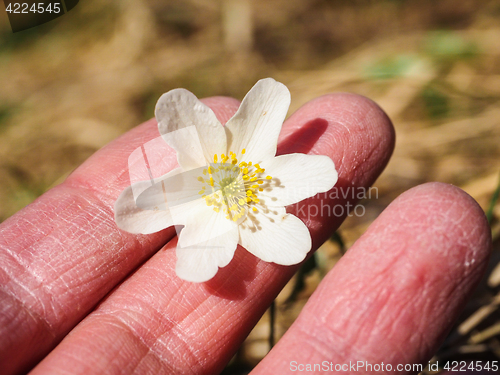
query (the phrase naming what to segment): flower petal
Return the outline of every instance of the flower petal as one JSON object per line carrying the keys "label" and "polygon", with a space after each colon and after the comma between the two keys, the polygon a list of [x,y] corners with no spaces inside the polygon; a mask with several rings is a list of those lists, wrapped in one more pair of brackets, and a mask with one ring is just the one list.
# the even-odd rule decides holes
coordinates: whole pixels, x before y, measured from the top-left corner
{"label": "flower petal", "polygon": [[276,157],[261,163],[261,167],[265,169],[265,174],[273,177],[270,182],[263,185],[263,191],[259,193],[258,197],[263,199],[268,206],[285,206],[296,203],[304,199],[329,190],[334,186],[338,179],[338,175],[333,162],[328,156],[320,155],[288,154]]}
{"label": "flower petal", "polygon": [[217,272],[219,267],[223,267],[227,265],[233,257],[238,241],[238,231],[236,225],[233,229],[223,234],[198,243],[195,246],[181,247],[180,243],[186,236],[196,235],[196,230],[190,231],[185,231],[186,227],[181,231],[176,252],[177,257],[176,272],[179,277],[185,280],[193,282],[203,282],[212,278]]}
{"label": "flower petal", "polygon": [[134,198],[134,188],[140,191],[152,185],[150,181],[143,181],[128,187],[122,192],[116,201],[114,206],[115,220],[118,227],[131,233],[152,234],[173,225],[172,218],[168,210],[144,210],[138,207]]}
{"label": "flower petal", "polygon": [[177,159],[181,167],[186,170],[202,166],[213,160],[214,154],[226,153],[226,137],[224,129],[212,110],[197,99],[195,95],[184,89],[174,89],[162,95],[156,104],[155,113],[158,123],[160,133],[164,139],[177,153]]}
{"label": "flower petal", "polygon": [[260,211],[254,215],[249,214],[247,219],[239,229],[239,243],[248,251],[259,258],[267,262],[272,262],[283,265],[291,265],[296,264],[302,261],[311,249],[312,244],[309,230],[303,222],[292,214],[286,214],[285,210],[282,206],[281,208],[272,208],[270,213],[265,213]]}
{"label": "flower petal", "polygon": [[201,198],[200,191],[207,184],[197,179],[201,176],[204,177],[203,172],[204,168],[197,168],[186,171],[182,171],[182,167],[175,170],[178,173],[170,173],[161,177],[160,179],[156,179],[154,184],[144,191],[140,195],[137,199],[137,205],[144,209],[153,209],[162,203],[166,202],[168,207],[162,206],[165,209],[171,209],[172,207],[180,205],[190,201],[196,200]]}
{"label": "flower petal", "polygon": [[179,238],[179,245],[182,247],[199,246],[209,240],[219,237],[237,229],[237,224],[233,221],[226,218],[226,214],[222,210],[216,213],[211,206],[207,206],[205,200],[200,198],[180,205],[171,207],[170,210],[175,225],[184,225]]}
{"label": "flower petal", "polygon": [[267,78],[257,82],[244,98],[236,114],[229,120],[224,128],[227,134],[228,146],[228,151],[232,151],[237,155],[237,159],[240,160],[242,155],[241,153],[242,149],[246,150],[244,160],[251,161],[257,163],[275,156],[277,147],[278,136],[287,113],[290,103],[290,94],[286,86],[278,82],[271,78]]}
{"label": "flower petal", "polygon": [[134,183],[123,191],[114,204],[115,221],[118,227],[129,232],[147,234],[153,233],[174,225],[172,219],[162,188],[165,182],[170,180],[181,172],[181,168],[177,168],[154,180],[141,181]]}

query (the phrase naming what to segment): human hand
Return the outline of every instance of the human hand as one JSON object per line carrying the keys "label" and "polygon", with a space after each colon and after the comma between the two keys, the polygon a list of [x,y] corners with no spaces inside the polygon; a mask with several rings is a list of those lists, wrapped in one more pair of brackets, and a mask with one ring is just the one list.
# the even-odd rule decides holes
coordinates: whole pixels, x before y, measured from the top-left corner
{"label": "human hand", "polygon": [[[0,229],[0,307],[0,367],[2,374],[23,373],[43,359],[34,370],[34,374],[86,373],[195,373],[219,373],[277,294],[298,268],[266,263],[239,248],[233,260],[210,281],[200,284],[185,282],[175,276],[175,230],[171,228],[151,235],[133,235],[119,230],[114,223],[112,207],[117,196],[128,184],[127,158],[132,151],[158,135],[156,121],[151,120],[129,132],[94,155],[64,182],[3,223]],[[326,277],[311,298],[298,319],[272,351],[255,369],[255,373],[282,373],[290,371],[292,360],[297,364],[331,362],[335,364],[364,361],[374,364],[414,364],[427,361],[443,339],[485,269],[490,247],[490,232],[481,210],[471,198],[456,188],[442,184],[428,184],[413,189],[401,196],[380,216]],[[286,121],[281,134],[278,153],[298,152],[329,155],[339,171],[339,180],[334,189],[351,189],[370,186],[385,167],[394,146],[394,134],[390,122],[380,109],[370,101],[353,95],[342,94],[325,96],[308,103]],[[288,209],[303,220],[310,229],[314,250],[341,224],[343,217],[303,214],[309,212],[294,206]],[[224,123],[237,110],[238,102],[228,98],[211,98],[204,100]],[[350,197],[321,200],[313,197],[300,204],[306,206],[354,204]],[[164,157],[165,168],[173,168],[176,162],[174,153]]]}

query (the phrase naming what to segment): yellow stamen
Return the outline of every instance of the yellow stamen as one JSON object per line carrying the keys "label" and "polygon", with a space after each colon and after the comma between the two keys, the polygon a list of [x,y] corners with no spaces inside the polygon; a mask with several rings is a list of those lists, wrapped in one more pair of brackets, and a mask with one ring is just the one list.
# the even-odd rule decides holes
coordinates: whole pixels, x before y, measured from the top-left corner
{"label": "yellow stamen", "polygon": [[[209,164],[203,171],[203,175],[198,177],[197,180],[212,187],[208,193],[203,185],[199,193],[205,201],[208,207],[210,205],[215,212],[224,212],[227,219],[237,222],[248,213],[251,206],[252,212],[260,212],[257,208],[252,205],[261,203],[257,194],[264,190],[260,186],[267,180],[272,180],[271,176],[264,177],[262,174],[265,170],[258,164],[254,164],[250,161],[238,161],[237,154],[231,150],[228,154],[214,154],[213,158],[214,164]],[[243,148],[240,155],[244,155],[247,151]],[[208,178],[203,178],[204,174]],[[230,160],[230,164],[226,164]]]}

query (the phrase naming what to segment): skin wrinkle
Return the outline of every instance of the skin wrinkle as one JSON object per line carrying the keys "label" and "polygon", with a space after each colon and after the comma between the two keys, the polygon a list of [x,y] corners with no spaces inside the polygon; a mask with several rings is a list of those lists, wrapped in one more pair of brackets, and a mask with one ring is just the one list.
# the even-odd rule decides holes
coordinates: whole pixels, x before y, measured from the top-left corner
{"label": "skin wrinkle", "polygon": [[[62,367],[67,367],[72,366],[74,374],[74,369],[81,367],[83,371],[78,372],[81,373],[85,373],[90,372],[94,369],[104,369],[107,364],[100,360],[90,362],[87,358],[92,350],[102,350],[102,348],[98,346],[98,341],[94,339],[95,332],[91,332],[92,335],[87,339],[85,340],[86,345],[80,345],[80,357],[78,352],[65,353],[66,365]],[[126,331],[126,329],[115,322],[114,321],[111,325],[122,331]],[[120,343],[120,348],[124,346],[119,342],[115,342],[113,346]],[[106,348],[109,350],[109,347]]]}
{"label": "skin wrinkle", "polygon": [[[144,357],[146,357],[150,349],[149,345],[142,340],[135,333],[133,329],[126,321],[119,318],[118,316],[100,315],[100,316],[108,325],[119,328],[120,330],[124,330],[129,333],[128,337],[133,336],[136,340],[134,343],[134,348],[138,345],[143,348]],[[103,363],[103,369],[109,369],[117,357],[114,357],[111,362]],[[158,353],[152,353],[160,362],[164,362],[162,358],[161,358],[156,355]],[[124,367],[121,362],[116,364],[116,368]],[[121,368],[120,373],[130,373],[127,371],[122,371],[127,369]],[[137,353],[137,349],[132,349],[128,352]],[[128,345],[131,343],[127,340],[128,341],[124,341],[123,345]],[[89,368],[88,371],[91,372],[95,370],[94,368]],[[121,355],[124,351],[120,349],[121,350],[118,351]],[[113,341],[113,345],[117,341]],[[73,353],[78,353],[78,351]]]}
{"label": "skin wrinkle", "polygon": [[[335,363],[349,363],[349,359],[355,358],[359,359],[362,358],[373,363],[375,359],[363,355],[362,352],[358,352],[357,347],[350,344],[348,340],[338,334],[338,332],[331,330],[329,326],[326,325],[313,327],[319,331],[311,330],[311,327],[305,324],[298,324],[297,326],[298,334],[303,352],[310,352],[302,346],[312,347],[314,355],[309,358],[310,363],[318,362],[332,357],[333,354],[336,359]],[[327,330],[328,336],[324,334],[323,330]]]}
{"label": "skin wrinkle", "polygon": [[[35,322],[41,322],[44,329],[54,337],[56,336],[52,333],[52,328],[46,320],[45,320],[40,316],[35,314],[32,310],[32,309],[25,305],[25,303],[23,299],[16,295],[11,293],[11,292],[2,288],[2,290],[6,295],[14,300],[29,317]],[[25,324],[29,322],[21,322]],[[21,313],[17,313],[16,316],[20,314]]]}
{"label": "skin wrinkle", "polygon": [[[36,295],[28,286],[21,282],[20,278],[14,276],[14,272],[9,272],[9,270],[7,267],[0,268],[0,270],[7,276],[8,280],[2,281],[2,284],[0,286],[6,293],[12,294],[13,292],[7,287],[10,283],[7,282],[10,281],[15,285],[13,286],[18,286],[21,290],[25,291],[27,295],[31,296],[36,303],[38,299]],[[12,258],[16,264],[20,266],[23,273],[27,273],[31,275],[40,283],[36,276],[31,269],[26,264],[20,263],[20,259],[17,257],[15,257],[13,253],[7,253],[6,255]],[[16,296],[16,299],[21,298]],[[27,305],[27,302],[22,303]],[[36,286],[35,290],[38,288]]]}
{"label": "skin wrinkle", "polygon": [[[137,342],[139,342],[144,347],[145,351],[144,358],[149,354],[151,354],[158,360],[162,363],[168,366],[168,359],[163,357],[159,351],[155,350],[154,346],[144,340],[141,335],[139,335],[137,331],[125,320],[120,318],[120,315],[116,315],[116,320],[120,323],[123,328],[127,329]],[[110,320],[113,320],[113,316],[109,316]],[[120,364],[117,365],[120,366]]]}
{"label": "skin wrinkle", "polygon": [[[147,336],[150,337],[154,337],[154,333],[153,333],[144,325],[139,322],[134,316],[138,314],[131,311],[130,314],[125,314],[125,317],[120,316],[124,311],[118,311],[115,317],[123,326],[126,326],[128,331],[132,337],[150,351],[154,353],[155,356],[163,362],[168,363],[167,359],[163,357],[159,351],[155,349],[156,341],[151,340],[147,340],[143,337]],[[113,321],[114,317],[112,315],[106,314],[105,317],[110,318],[105,320],[105,322]],[[141,334],[138,329],[134,327],[131,323],[139,324],[141,326],[142,332]],[[124,318],[133,319],[131,322]],[[157,312],[160,316],[161,313],[158,310]],[[148,335],[143,335],[145,331]]]}
{"label": "skin wrinkle", "polygon": [[362,158],[358,157],[358,155],[354,155],[352,166],[349,168],[352,174],[352,181],[356,184],[361,183],[364,179],[367,174],[366,171],[373,166],[367,165],[366,160],[370,160],[376,153],[376,147],[383,145],[383,141],[381,140],[375,145],[369,144],[365,144],[362,148],[364,152]]}
{"label": "skin wrinkle", "polygon": [[[16,264],[22,268],[22,271],[30,273],[36,278],[34,279],[38,279],[38,275],[35,274],[33,270],[31,270],[27,262],[27,260],[25,260],[9,248],[7,247],[3,247],[3,246],[0,248],[5,255],[13,259]],[[6,265],[4,261],[2,261],[0,266],[3,271],[7,274],[7,269]],[[0,255],[1,257],[1,252]]]}
{"label": "skin wrinkle", "polygon": [[[221,343],[218,341],[213,342],[214,332],[220,331],[217,326],[225,327],[225,331],[232,331],[232,328],[236,326],[235,324],[231,325],[225,323],[232,321],[229,319],[237,314],[235,313],[231,313],[230,309],[226,309],[223,313],[216,316],[211,309],[208,309],[206,313],[202,316],[201,316],[193,322],[192,326],[194,326],[194,323],[201,321],[200,326],[198,330],[194,329],[192,336],[196,334],[197,331],[202,333],[206,332],[204,336],[207,336],[206,342],[212,342],[213,346],[219,347]],[[202,320],[205,316],[212,317],[212,319],[208,319],[209,324]],[[190,329],[188,328],[182,332],[189,332]],[[206,358],[206,354],[205,352],[201,358]],[[199,343],[195,340],[193,342],[199,345]]]}
{"label": "skin wrinkle", "polygon": [[[157,359],[156,354],[149,350],[131,369],[127,369],[127,374],[142,374],[147,373],[162,374],[166,373],[163,371],[159,372],[151,367],[153,366],[149,364],[151,360],[151,356],[154,356],[153,360]],[[146,369],[142,369],[142,366],[146,366]],[[164,363],[162,362],[158,359],[159,363]]]}
{"label": "skin wrinkle", "polygon": [[[399,310],[395,317],[388,321],[389,325],[383,324],[385,335],[390,342],[392,337],[396,338],[395,342],[400,332],[399,327],[412,327],[408,333],[408,337],[405,341],[412,344],[412,346],[420,348],[425,342],[422,335],[419,330],[421,328],[425,328],[422,323],[422,321],[412,319],[408,323],[408,315],[414,315],[409,310],[414,310],[412,306],[419,306],[420,294],[416,293],[410,296],[406,303],[402,303],[398,300],[398,296],[405,296],[406,293],[399,292],[401,293],[393,293],[393,300],[392,304],[385,306],[385,310],[390,314],[391,307],[395,306]],[[408,355],[402,346],[392,346],[391,351],[393,352],[392,359],[394,361],[398,360],[402,363]]]}
{"label": "skin wrinkle", "polygon": [[[60,245],[61,249],[65,248],[63,243],[62,243],[60,239],[55,236],[50,235],[45,237],[47,239],[44,241],[50,240],[51,242],[55,241]],[[82,228],[75,226],[76,229],[82,232],[78,237],[75,238],[79,239],[82,235],[88,235],[88,233],[84,230],[82,231]],[[60,218],[64,221],[68,222],[73,228],[74,224],[74,223],[65,219],[60,216]],[[44,263],[44,269],[48,264],[50,267],[50,263]],[[94,236],[92,235],[93,238],[97,243],[98,239]],[[51,243],[50,249],[53,249],[53,243]],[[57,253],[53,251],[52,251],[52,254]],[[51,253],[47,252],[50,256]],[[76,231],[72,233],[76,233]],[[61,254],[65,254],[64,252]],[[71,237],[71,232],[70,235]]]}
{"label": "skin wrinkle", "polygon": [[[201,332],[203,338],[203,333],[212,339],[213,334],[209,332],[211,327],[216,325],[217,321],[224,320],[224,315],[228,313],[229,309],[214,319],[209,319],[208,323],[202,319],[211,314],[212,312],[210,308],[205,313],[200,315],[193,320],[191,324],[186,322],[191,316],[192,314],[186,315],[185,319],[181,320],[176,326],[176,332],[180,333],[176,337],[187,347],[189,351],[196,359],[194,362],[192,360],[190,363],[197,363],[200,372],[203,368],[203,364],[210,354],[208,352],[203,344],[200,348],[200,343],[205,340],[199,340],[199,333],[196,340],[191,340],[194,336],[189,334],[191,331],[196,332]],[[205,301],[199,305],[197,307],[194,311],[198,311],[202,310],[203,305],[207,303],[212,304],[206,298]],[[201,321],[202,329],[196,329],[191,330],[191,327],[196,325],[197,321]],[[167,331],[161,336],[159,337],[157,341],[161,339],[162,337],[167,335]],[[214,342],[218,347],[219,342]],[[188,325],[184,327],[183,322]],[[220,324],[218,325],[225,326],[224,324]],[[206,340],[204,341],[208,342],[211,340]]]}
{"label": "skin wrinkle", "polygon": [[[26,293],[24,298],[16,294],[12,287],[8,287],[7,282],[3,282],[0,286],[3,291],[9,296],[18,302],[22,308],[35,322],[40,321],[46,328],[49,332],[52,330],[53,326],[52,322],[48,319],[46,312],[46,306],[42,302],[40,297],[20,280],[20,278],[16,278],[12,273],[9,273],[7,268],[3,268],[1,269],[11,282],[20,287]],[[33,271],[27,266],[20,264],[25,272],[32,273]],[[42,285],[38,279],[39,283],[35,289],[36,290],[40,289],[44,292],[46,291],[43,285]],[[42,311],[33,311],[35,306],[39,305]],[[25,299],[28,294],[33,299],[29,302]],[[17,262],[19,259],[12,257]],[[12,255],[12,252],[6,255]]]}
{"label": "skin wrinkle", "polygon": [[[78,270],[82,265],[87,265],[91,266],[93,264],[86,259],[80,264],[71,264],[71,267],[66,269],[61,273],[59,277],[54,279],[51,283],[42,287],[45,289],[52,292],[51,295],[64,296],[62,295],[68,294],[68,299],[74,299],[78,301],[77,297],[76,288],[78,286],[83,287],[92,285],[92,281],[99,280],[98,274],[82,283],[80,279],[74,277],[71,273]],[[100,269],[105,268],[109,271],[113,269],[108,266],[112,266],[113,260],[104,266],[97,267]],[[46,266],[50,268],[55,271],[55,268],[47,264]],[[57,284],[62,283],[62,287]]]}
{"label": "skin wrinkle", "polygon": [[367,170],[370,166],[367,165],[366,160],[376,160],[380,158],[378,156],[381,150],[387,149],[386,148],[385,142],[380,139],[379,140],[370,144],[370,147],[367,147],[367,150],[361,162],[357,163],[352,171],[354,175],[353,181],[362,180],[362,177],[366,175]]}
{"label": "skin wrinkle", "polygon": [[[134,352],[138,346],[145,349],[141,351],[144,353],[142,358],[144,358],[151,353],[157,360],[166,365],[169,364],[164,359],[155,352],[151,350],[151,348],[141,337],[137,335],[136,331],[128,324],[126,320],[121,319],[119,315],[113,316],[107,315],[105,321],[106,323],[119,329],[125,331],[130,334],[125,337],[129,337],[132,336],[135,340],[133,348],[134,348]],[[104,364],[103,370],[108,370],[111,366],[112,362],[107,362]],[[120,368],[123,366],[121,360],[116,364],[116,368]],[[94,369],[89,367],[88,372],[92,372]],[[122,354],[122,349],[117,352]],[[129,341],[127,341],[123,344],[129,344]],[[124,371],[120,371],[120,373],[128,373]]]}
{"label": "skin wrinkle", "polygon": [[[347,341],[346,337],[342,335],[339,331],[330,325],[329,322],[338,317],[335,314],[332,318],[329,314],[311,314],[309,310],[321,309],[323,307],[317,302],[321,301],[313,301],[314,304],[311,309],[305,310],[305,314],[299,315],[299,319],[313,322],[309,325],[305,324],[297,324],[297,329],[308,336],[314,336],[318,342],[323,342],[325,347],[326,348],[333,343],[333,351],[342,358],[347,357],[345,353],[341,354],[337,347],[342,348],[349,349],[349,352],[353,351],[356,347],[353,345],[346,345]],[[334,303],[344,305],[347,309],[350,301],[343,298],[336,297]],[[323,340],[319,340],[320,336]],[[328,359],[328,356],[323,357]]]}
{"label": "skin wrinkle", "polygon": [[[70,299],[76,299],[76,295],[70,291],[74,290],[74,285],[70,285],[65,281],[66,277],[65,276],[70,274],[72,271],[81,267],[81,264],[70,263],[70,268],[65,269],[58,277],[54,277],[53,281],[49,284],[42,287],[51,295],[57,294],[59,297],[65,293],[58,290],[61,286],[57,284],[63,283],[62,289],[66,291],[72,297],[74,297]],[[81,234],[76,237],[77,240],[83,237],[88,236],[95,241],[93,243],[98,243],[99,239],[95,237],[92,233],[83,229]],[[78,283],[80,280],[69,275],[70,280]],[[52,238],[56,241],[61,245],[61,248],[65,248],[62,243],[58,238]],[[49,267],[55,270],[49,263],[44,263],[44,269]],[[78,225],[74,224],[77,229],[82,229]],[[88,263],[85,259],[82,264],[88,264]],[[113,260],[112,262],[107,264],[108,265],[113,264]],[[92,243],[89,247],[92,248],[93,247]],[[53,275],[58,275],[55,271]]]}
{"label": "skin wrinkle", "polygon": [[[199,316],[194,318],[192,322],[186,322],[187,319],[181,321],[181,324],[179,324],[180,329],[183,322],[187,325],[180,330],[185,333],[186,336],[191,337],[199,336],[204,337],[208,336],[211,337],[210,330],[216,324],[221,317],[222,319],[224,315],[214,314],[209,307],[205,312],[200,313]],[[197,310],[203,311],[204,305],[206,304],[210,305],[209,299],[205,299],[205,301],[197,306]],[[196,327],[198,322],[201,322],[200,327]],[[201,328],[203,329],[196,329]],[[194,327],[194,329],[191,328]]]}
{"label": "skin wrinkle", "polygon": [[[128,294],[122,298],[127,301],[128,305],[122,308],[116,307],[112,309],[107,308],[102,312],[108,315],[116,314],[120,316],[122,310],[124,314],[131,317],[136,316],[135,323],[139,325],[143,328],[147,327],[143,323],[152,320],[159,323],[157,330],[162,332],[166,329],[162,327],[169,327],[177,325],[177,323],[174,319],[167,315],[161,310],[161,306],[156,306],[153,304],[147,304],[141,299],[134,295]],[[156,333],[147,328],[147,333],[151,335],[156,334]]]}
{"label": "skin wrinkle", "polygon": [[[316,353],[319,354],[319,357],[327,358],[331,355],[332,351],[334,352],[342,358],[342,354],[338,352],[336,347],[332,347],[331,342],[326,340],[322,340],[323,336],[321,335],[314,335],[310,332],[308,332],[299,328],[301,333],[306,337],[301,340],[301,342],[304,346],[309,347]],[[338,347],[344,347],[346,346],[340,345]]]}
{"label": "skin wrinkle", "polygon": [[[417,354],[419,358],[425,358],[427,355],[427,353],[432,353],[433,348],[433,344],[426,332],[431,331],[438,331],[440,328],[437,323],[434,319],[430,319],[430,323],[425,326],[422,320],[421,320],[414,331],[411,334],[411,342],[415,343],[415,347],[419,349]],[[436,308],[440,310],[444,309],[445,301],[439,301],[439,298],[432,299],[421,296],[421,305],[423,302],[423,306],[421,309],[423,316],[427,316],[432,317],[432,313]]]}
{"label": "skin wrinkle", "polygon": [[[425,330],[421,331],[422,328],[425,328],[422,323],[416,325],[418,326],[410,333],[407,343],[414,347],[418,348],[418,356],[425,359],[425,353],[428,353],[431,349],[431,345],[427,344],[427,340],[425,340]],[[410,363],[411,359],[408,359],[408,355],[407,352],[403,346],[392,347],[393,354],[392,361],[397,362]],[[394,327],[394,332],[396,332],[398,328]]]}
{"label": "skin wrinkle", "polygon": [[137,373],[137,369],[144,363],[149,359],[149,361],[151,357],[150,355],[154,356],[156,355],[150,351],[152,350],[144,346],[145,352],[145,354],[141,357],[138,358],[138,360],[127,367],[122,367],[121,363],[120,358],[119,356],[116,356],[111,363],[106,367],[109,368],[120,368],[120,372],[125,374],[132,374]]}
{"label": "skin wrinkle", "polygon": [[[200,358],[192,347],[186,340],[187,338],[183,332],[179,330],[174,330],[169,333],[174,335],[168,342],[166,346],[168,355],[168,361],[169,367],[177,369],[177,374],[179,371],[183,363],[191,363],[190,369],[192,374],[196,374],[196,372],[194,364],[198,364],[203,361],[203,357]],[[176,340],[171,340],[175,337]]]}
{"label": "skin wrinkle", "polygon": [[[180,341],[178,346],[184,349],[187,347],[195,358],[195,363],[201,363],[206,355],[204,352],[200,352],[200,350],[193,347],[189,347],[189,335],[187,338],[181,337],[183,332],[189,332],[189,326],[184,328],[184,323],[189,324],[185,322],[189,316],[188,314],[186,318],[178,322],[173,324],[172,328],[165,332],[163,335],[170,334],[174,333]],[[147,347],[153,348],[161,341],[162,335],[155,340],[141,340]],[[129,326],[131,331],[137,339],[141,339],[141,336],[144,336],[144,333],[140,333],[135,329],[131,326]],[[161,358],[161,353],[159,352],[154,353]],[[149,318],[145,317],[144,321],[149,321]],[[160,311],[155,309],[158,314],[161,314]],[[127,325],[126,320],[121,321]],[[142,310],[141,312],[137,311],[138,313],[143,314]],[[133,298],[133,296],[130,296],[126,298]],[[150,308],[154,308],[154,306],[150,305]],[[142,300],[138,299],[139,304]],[[207,313],[211,312],[208,309]],[[173,344],[170,341],[169,344]]]}
{"label": "skin wrinkle", "polygon": [[[365,288],[362,293],[371,297],[367,302],[365,311],[361,310],[361,314],[356,314],[356,319],[352,320],[359,320],[362,324],[358,325],[355,330],[357,334],[352,335],[358,338],[353,340],[351,346],[364,348],[372,346],[372,340],[378,341],[379,331],[385,332],[384,337],[390,337],[390,327],[394,322],[393,318],[388,320],[387,310],[390,305],[392,308],[401,306],[401,301],[398,297],[397,291],[393,291],[383,287],[383,282],[373,282],[370,288]],[[380,285],[382,285],[382,289],[378,291]],[[373,330],[369,327],[377,327]],[[337,326],[338,330],[342,327]]]}

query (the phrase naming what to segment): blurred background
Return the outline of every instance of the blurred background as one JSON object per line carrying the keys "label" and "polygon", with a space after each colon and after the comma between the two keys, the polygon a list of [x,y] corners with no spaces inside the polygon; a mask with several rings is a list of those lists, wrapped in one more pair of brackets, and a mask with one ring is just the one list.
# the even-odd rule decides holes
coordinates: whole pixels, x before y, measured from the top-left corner
{"label": "blurred background", "polygon": [[[276,300],[274,332],[277,339],[287,330],[323,276],[391,201],[408,188],[427,181],[442,181],[460,186],[477,200],[490,217],[495,244],[489,272],[457,325],[435,358],[440,360],[500,360],[500,258],[499,231],[500,205],[495,203],[500,171],[500,0],[173,0],[169,1],[147,0],[82,0],[72,11],[49,23],[13,34],[5,11],[0,10],[0,222],[61,181],[90,155],[116,137],[153,116],[154,106],[161,93],[182,86],[199,96],[228,95],[241,99],[258,79],[271,76],[289,87],[293,98],[290,113],[316,96],[338,91],[347,91],[367,96],[377,102],[393,120],[397,134],[396,150],[390,164],[376,183],[379,198],[363,201],[366,215],[349,218],[285,289]],[[269,350],[270,314],[266,314],[225,371],[229,374],[244,373],[258,362]]]}

